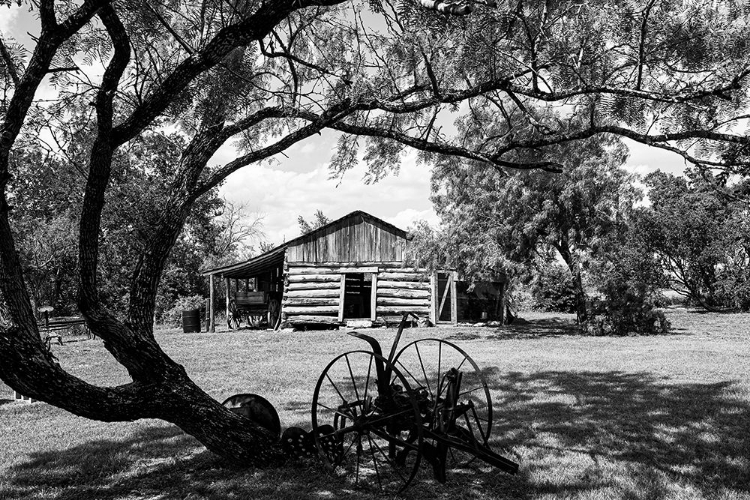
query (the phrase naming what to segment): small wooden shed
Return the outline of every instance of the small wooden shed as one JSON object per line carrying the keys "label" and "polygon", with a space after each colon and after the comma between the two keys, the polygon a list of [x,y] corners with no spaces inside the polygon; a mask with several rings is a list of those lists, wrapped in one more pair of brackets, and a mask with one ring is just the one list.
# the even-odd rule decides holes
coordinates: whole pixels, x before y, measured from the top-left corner
{"label": "small wooden shed", "polygon": [[[405,255],[410,239],[407,232],[365,212],[355,211],[318,229],[294,239],[247,261],[209,270],[203,274],[210,276],[212,296],[214,277],[226,279],[227,307],[234,295],[243,289],[270,292],[280,303],[280,324],[294,326],[317,324],[341,325],[353,320],[376,323],[396,322],[403,312],[412,312],[427,319],[433,324],[442,322],[455,323],[458,319],[456,286],[457,274],[451,270],[432,272],[404,266]],[[211,325],[214,324],[214,311],[210,308]]]}

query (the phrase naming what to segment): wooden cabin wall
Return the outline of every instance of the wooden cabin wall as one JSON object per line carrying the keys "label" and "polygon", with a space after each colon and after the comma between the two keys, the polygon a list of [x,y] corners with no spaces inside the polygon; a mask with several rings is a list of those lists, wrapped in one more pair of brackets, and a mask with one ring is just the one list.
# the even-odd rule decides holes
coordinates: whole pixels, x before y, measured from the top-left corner
{"label": "wooden cabin wall", "polygon": [[404,251],[406,244],[406,240],[404,236],[397,234],[387,228],[361,218],[351,218],[343,221],[321,232],[316,233],[298,243],[288,247],[286,256],[287,262],[333,263],[402,262],[404,258]]}
{"label": "wooden cabin wall", "polygon": [[429,319],[431,310],[432,282],[430,276],[426,271],[414,269],[406,269],[399,266],[385,266],[378,275],[377,292],[377,304],[376,313],[379,320],[391,323],[400,322],[403,312],[411,312]]}
{"label": "wooden cabin wall", "polygon": [[410,312],[429,318],[431,309],[432,281],[429,274],[419,270],[402,268],[402,262],[371,262],[318,264],[312,263],[287,262],[285,269],[285,280],[284,297],[282,305],[282,321],[291,324],[338,324],[342,321],[345,275],[349,273],[362,273],[372,275],[371,306],[371,320],[392,323],[400,321],[402,312]]}
{"label": "wooden cabin wall", "polygon": [[284,291],[282,305],[282,323],[299,324],[338,324],[341,283],[341,274],[336,266],[323,266],[289,265],[286,269]]}

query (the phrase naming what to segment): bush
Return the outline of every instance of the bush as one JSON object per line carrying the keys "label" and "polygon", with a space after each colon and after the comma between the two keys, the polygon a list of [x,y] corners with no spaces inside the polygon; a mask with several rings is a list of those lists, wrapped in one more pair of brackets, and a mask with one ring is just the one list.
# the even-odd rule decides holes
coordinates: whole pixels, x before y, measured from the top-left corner
{"label": "bush", "polygon": [[560,264],[551,264],[541,268],[531,282],[531,307],[535,310],[547,312],[557,312],[572,313],[576,311],[575,290],[570,271]]}
{"label": "bush", "polygon": [[192,295],[194,296],[181,297],[176,300],[171,308],[166,311],[162,316],[163,323],[166,325],[175,326],[180,326],[182,319],[182,311],[198,309],[205,309],[206,299],[198,295]]}
{"label": "bush", "polygon": [[652,301],[639,296],[627,295],[617,299],[611,298],[599,301],[593,307],[593,314],[589,321],[588,332],[593,335],[645,335],[664,334],[668,333],[671,326],[664,313],[661,309],[656,308]]}
{"label": "bush", "polygon": [[599,296],[592,301],[589,332],[596,335],[630,335],[634,334],[647,335],[668,333],[670,324],[663,312],[656,305],[667,301],[657,290],[658,282],[651,279],[647,270],[648,262],[635,257],[632,249],[621,249],[610,262],[600,263],[593,268]]}

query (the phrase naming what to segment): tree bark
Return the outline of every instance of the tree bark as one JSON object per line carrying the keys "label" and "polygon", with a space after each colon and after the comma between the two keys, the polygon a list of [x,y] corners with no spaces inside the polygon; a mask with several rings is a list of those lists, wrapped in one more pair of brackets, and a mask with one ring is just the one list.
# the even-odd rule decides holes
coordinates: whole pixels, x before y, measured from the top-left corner
{"label": "tree bark", "polygon": [[[194,142],[175,184],[171,199],[175,209],[154,232],[152,242],[134,276],[130,321],[122,323],[102,306],[98,297],[97,272],[101,218],[115,149],[141,131],[197,76],[214,66],[235,49],[263,37],[293,11],[312,5],[333,5],[344,0],[312,2],[289,0],[264,4],[244,20],[221,31],[203,51],[187,59],[155,92],[118,126],[114,126],[114,100],[120,79],[128,65],[130,49],[128,36],[113,7],[104,1],[87,1],[79,8],[88,18],[77,13],[64,23],[57,25],[53,15],[47,15],[39,44],[7,109],[0,139],[0,288],[9,310],[12,326],[0,328],[0,377],[19,392],[87,418],[106,421],[115,421],[156,418],[173,423],[195,437],[211,451],[236,461],[260,465],[272,464],[280,460],[280,450],[274,436],[250,420],[227,409],[194,384],[183,368],[165,354],[153,337],[152,324],[154,296],[165,261],[191,207],[198,195],[195,184],[210,155],[229,137],[217,137],[214,131],[206,130]],[[132,382],[118,387],[96,387],[65,372],[41,340],[22,272],[9,221],[6,188],[10,180],[8,169],[9,155],[39,84],[49,68],[57,47],[94,14],[98,14],[112,40],[115,52],[106,69],[94,103],[97,120],[97,135],[90,154],[89,171],[81,215],[79,242],[80,281],[80,309],[92,331],[102,338],[107,349],[127,370]],[[214,109],[213,119],[223,116]],[[163,228],[168,234],[158,234]]]}
{"label": "tree bark", "polygon": [[574,288],[575,306],[578,326],[581,333],[587,333],[588,323],[588,314],[585,291],[584,292],[579,262],[572,253],[567,240],[563,239],[555,246],[570,272]]}

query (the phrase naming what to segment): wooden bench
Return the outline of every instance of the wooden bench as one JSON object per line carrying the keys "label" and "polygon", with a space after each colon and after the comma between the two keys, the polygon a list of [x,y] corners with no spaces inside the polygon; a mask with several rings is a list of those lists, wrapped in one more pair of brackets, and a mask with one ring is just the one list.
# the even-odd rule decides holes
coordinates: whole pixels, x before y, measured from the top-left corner
{"label": "wooden bench", "polygon": [[72,329],[79,328],[92,339],[92,334],[88,328],[85,319],[78,317],[60,317],[50,319],[42,328],[45,334],[45,343],[48,349],[50,346],[52,341],[55,340],[59,345],[63,345],[63,334],[69,333]]}

